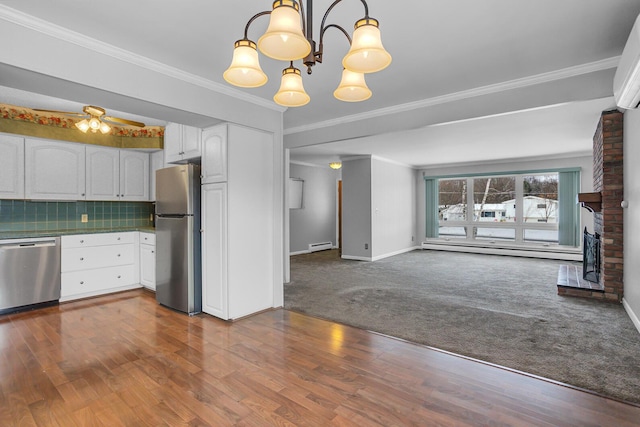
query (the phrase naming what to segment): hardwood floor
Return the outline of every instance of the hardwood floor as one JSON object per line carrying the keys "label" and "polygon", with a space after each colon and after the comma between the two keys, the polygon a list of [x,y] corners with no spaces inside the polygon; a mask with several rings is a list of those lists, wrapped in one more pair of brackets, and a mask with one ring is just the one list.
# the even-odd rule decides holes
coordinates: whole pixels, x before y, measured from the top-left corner
{"label": "hardwood floor", "polygon": [[513,425],[518,426],[637,426],[640,422],[640,408],[384,336],[282,310],[266,312],[230,324],[206,315],[189,317],[157,305],[152,293],[144,291],[133,291],[0,317],[0,426],[146,426],[212,425],[263,426],[267,425],[344,426],[440,425],[447,426]]}

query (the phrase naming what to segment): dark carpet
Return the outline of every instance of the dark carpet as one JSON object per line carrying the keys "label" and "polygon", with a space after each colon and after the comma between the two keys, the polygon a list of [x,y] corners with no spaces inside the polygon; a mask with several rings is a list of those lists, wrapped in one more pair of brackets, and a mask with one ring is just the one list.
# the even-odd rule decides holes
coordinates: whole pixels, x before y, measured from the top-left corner
{"label": "dark carpet", "polygon": [[556,286],[559,267],[566,261],[419,250],[373,262],[342,260],[336,250],[331,250],[291,257],[291,282],[285,285],[285,308],[314,316],[412,341],[587,389],[611,397],[640,404],[640,335],[620,304],[595,301],[581,298],[558,296]]}

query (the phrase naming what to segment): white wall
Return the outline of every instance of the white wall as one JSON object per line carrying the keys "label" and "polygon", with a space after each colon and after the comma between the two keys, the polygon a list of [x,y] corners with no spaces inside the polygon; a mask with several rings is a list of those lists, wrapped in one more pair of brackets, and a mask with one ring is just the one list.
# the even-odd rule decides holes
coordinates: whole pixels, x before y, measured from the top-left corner
{"label": "white wall", "polygon": [[418,244],[418,237],[416,233],[416,182],[415,177],[417,173],[414,169],[393,163],[380,158],[373,157],[371,167],[372,219],[372,256],[374,260],[410,250]]}
{"label": "white wall", "polygon": [[290,163],[290,177],[304,180],[303,191],[302,209],[290,209],[290,253],[296,253],[307,251],[309,243],[332,242],[334,246],[337,245],[336,228],[336,210],[337,182],[340,178],[340,172],[327,167],[310,166]]}
{"label": "white wall", "polygon": [[[486,163],[474,165],[464,165],[425,169],[419,172],[416,177],[417,187],[418,237],[423,240],[426,234],[425,217],[425,191],[424,176],[440,176],[494,173],[499,172],[513,172],[535,170],[542,170],[568,168],[580,168],[581,172],[580,192],[593,192],[593,161],[592,156],[580,156],[555,159],[548,159],[493,163]],[[585,227],[593,233],[593,215],[585,209],[581,209],[581,229]],[[598,124],[594,122],[594,131]]]}
{"label": "white wall", "polygon": [[628,208],[623,210],[624,230],[624,271],[623,275],[624,287],[624,306],[640,332],[640,274],[640,216],[640,168],[636,165],[640,158],[640,110],[628,110],[624,115],[624,139],[623,146],[624,160],[623,164],[624,176],[624,201],[628,202]]}
{"label": "white wall", "polygon": [[372,246],[371,183],[371,158],[359,158],[357,159],[343,160],[342,174],[343,188],[343,214],[342,257],[349,259],[371,260]]}

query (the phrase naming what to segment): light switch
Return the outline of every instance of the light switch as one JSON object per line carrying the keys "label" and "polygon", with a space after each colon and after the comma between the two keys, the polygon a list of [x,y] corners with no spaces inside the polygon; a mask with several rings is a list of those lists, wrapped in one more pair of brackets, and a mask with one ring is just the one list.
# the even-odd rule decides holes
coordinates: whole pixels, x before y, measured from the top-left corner
{"label": "light switch", "polygon": [[87,223],[88,221],[88,214],[82,214],[81,217],[81,222],[83,223]]}

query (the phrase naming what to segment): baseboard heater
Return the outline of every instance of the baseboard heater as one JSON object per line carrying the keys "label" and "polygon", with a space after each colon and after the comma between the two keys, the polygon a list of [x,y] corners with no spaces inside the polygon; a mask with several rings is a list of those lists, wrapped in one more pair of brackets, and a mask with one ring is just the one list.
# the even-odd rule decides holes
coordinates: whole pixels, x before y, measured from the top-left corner
{"label": "baseboard heater", "polygon": [[330,249],[333,247],[332,242],[322,242],[318,243],[315,243],[309,244],[309,252],[313,252]]}

